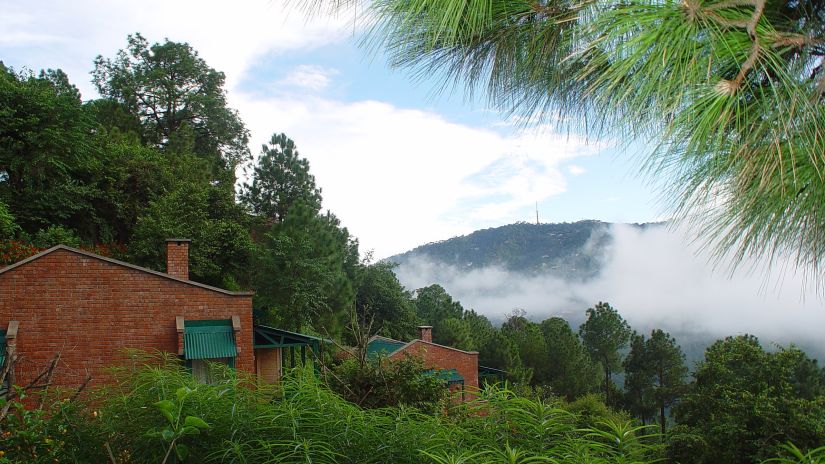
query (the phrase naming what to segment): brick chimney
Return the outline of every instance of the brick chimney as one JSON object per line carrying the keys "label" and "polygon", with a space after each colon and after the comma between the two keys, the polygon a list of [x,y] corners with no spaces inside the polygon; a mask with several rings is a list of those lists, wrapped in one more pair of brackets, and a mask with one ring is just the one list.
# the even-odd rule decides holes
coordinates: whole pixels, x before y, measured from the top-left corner
{"label": "brick chimney", "polygon": [[192,240],[186,239],[166,239],[167,251],[167,274],[174,277],[187,280],[189,279],[189,265],[188,261],[189,255],[189,245]]}
{"label": "brick chimney", "polygon": [[432,343],[432,326],[418,326],[418,338],[423,341]]}

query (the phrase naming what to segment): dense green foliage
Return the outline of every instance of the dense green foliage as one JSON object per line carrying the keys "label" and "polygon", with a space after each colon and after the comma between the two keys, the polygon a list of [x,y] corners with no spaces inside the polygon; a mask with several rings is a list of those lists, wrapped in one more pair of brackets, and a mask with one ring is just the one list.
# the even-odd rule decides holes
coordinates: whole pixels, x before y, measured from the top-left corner
{"label": "dense green foliage", "polygon": [[366,359],[362,365],[358,360],[351,358],[337,365],[323,376],[330,388],[344,399],[364,408],[396,407],[405,406],[414,407],[423,412],[432,414],[447,406],[446,401],[449,397],[449,391],[437,377],[426,372],[421,360],[410,357],[391,362],[386,359]]}
{"label": "dense green foliage", "polygon": [[706,359],[697,366],[690,391],[676,407],[675,419],[679,425],[671,433],[671,455],[676,459],[700,463],[722,462],[745,463],[758,461],[776,453],[779,445],[791,441],[804,449],[811,449],[823,444],[825,437],[825,370],[799,350],[793,347],[767,353],[754,336],[743,335],[718,341],[707,350]]}
{"label": "dense green foliage", "polygon": [[393,266],[384,262],[363,266],[359,271],[357,278],[357,295],[355,303],[357,316],[361,324],[371,326],[373,333],[384,335],[399,340],[408,340],[413,337],[418,320],[408,291],[404,289],[392,270]]}
{"label": "dense green foliage", "polygon": [[105,195],[105,176],[100,162],[101,152],[107,143],[95,133],[96,123],[82,103],[77,89],[69,83],[67,76],[60,71],[45,71],[36,76],[29,74],[18,75],[0,64],[0,177],[0,200],[9,207],[4,222],[10,221],[9,213],[21,231],[33,233],[53,225],[71,228],[81,237],[90,240],[115,238],[117,227],[110,219],[115,208]]}
{"label": "dense green foliage", "polygon": [[128,48],[120,51],[115,59],[96,57],[93,81],[100,94],[105,98],[122,106],[126,113],[140,120],[140,139],[150,146],[167,149],[185,140],[193,154],[207,160],[216,179],[234,186],[234,168],[249,158],[248,133],[235,110],[228,108],[223,87],[225,79],[223,74],[208,66],[188,44],[168,41],[151,45],[139,33],[128,37]]}

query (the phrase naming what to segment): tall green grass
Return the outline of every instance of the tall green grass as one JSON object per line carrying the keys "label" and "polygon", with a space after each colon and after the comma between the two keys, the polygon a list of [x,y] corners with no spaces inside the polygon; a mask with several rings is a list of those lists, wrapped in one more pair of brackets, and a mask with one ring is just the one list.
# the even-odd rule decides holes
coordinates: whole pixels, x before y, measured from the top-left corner
{"label": "tall green grass", "polygon": [[[198,384],[173,357],[139,355],[114,375],[118,382],[93,392],[84,401],[56,402],[50,413],[37,416],[48,424],[36,430],[17,424],[17,429],[4,428],[0,443],[5,453],[0,462],[160,463],[164,462],[223,463],[585,463],[648,463],[661,461],[661,439],[615,414],[582,428],[582,417],[564,407],[563,403],[523,398],[504,388],[491,388],[479,393],[477,401],[453,406],[434,415],[405,407],[362,409],[340,398],[321,383],[311,369],[292,371],[277,388],[257,385],[253,378],[216,367],[214,385]],[[47,439],[40,435],[61,431],[60,446],[42,458],[23,449],[12,449],[19,433],[29,433],[30,442]]]}

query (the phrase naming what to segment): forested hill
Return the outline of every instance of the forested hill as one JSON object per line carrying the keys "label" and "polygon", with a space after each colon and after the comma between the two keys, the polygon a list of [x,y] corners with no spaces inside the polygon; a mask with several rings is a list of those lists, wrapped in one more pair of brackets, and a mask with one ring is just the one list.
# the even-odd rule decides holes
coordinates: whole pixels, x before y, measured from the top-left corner
{"label": "forested hill", "polygon": [[[593,220],[585,220],[572,223],[531,224],[523,222],[476,231],[470,234],[420,246],[410,251],[386,259],[402,265],[416,258],[422,258],[468,270],[494,265],[513,271],[534,274],[548,274],[567,279],[585,279],[593,277],[599,272],[606,254],[606,249],[613,243],[609,231],[610,223]],[[658,224],[632,224],[641,228],[662,225]]]}

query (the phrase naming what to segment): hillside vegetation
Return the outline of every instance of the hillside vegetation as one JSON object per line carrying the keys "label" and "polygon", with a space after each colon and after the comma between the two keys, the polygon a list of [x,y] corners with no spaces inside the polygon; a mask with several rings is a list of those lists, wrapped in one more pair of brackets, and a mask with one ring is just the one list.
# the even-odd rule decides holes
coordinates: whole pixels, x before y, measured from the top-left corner
{"label": "hillside vegetation", "polygon": [[[597,275],[603,264],[612,241],[609,231],[610,223],[592,220],[585,220],[572,223],[535,224],[522,222],[498,227],[479,230],[469,234],[423,245],[404,253],[387,258],[387,261],[395,262],[402,265],[416,259],[425,259],[453,266],[466,271],[492,266],[497,266],[507,270],[529,274],[544,274],[565,279],[587,279]],[[657,227],[662,224],[633,224],[637,228]]]}

